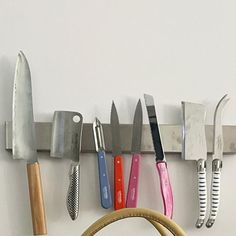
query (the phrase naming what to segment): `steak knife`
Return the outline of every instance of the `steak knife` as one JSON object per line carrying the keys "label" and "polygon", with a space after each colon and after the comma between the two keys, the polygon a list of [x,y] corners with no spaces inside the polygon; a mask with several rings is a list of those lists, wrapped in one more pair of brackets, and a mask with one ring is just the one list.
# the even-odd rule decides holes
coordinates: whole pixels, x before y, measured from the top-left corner
{"label": "steak knife", "polygon": [[132,160],[130,173],[128,189],[126,204],[127,209],[128,208],[134,208],[137,206],[138,194],[139,174],[139,168],[141,156],[141,149],[142,129],[143,121],[142,110],[141,101],[139,100],[136,107],[133,124],[132,139],[131,154],[132,152]]}
{"label": "steak knife", "polygon": [[41,179],[40,168],[37,158],[36,142],[35,133],[35,127],[33,113],[32,91],[30,69],[26,58],[22,51],[18,55],[15,73],[13,95],[13,125],[12,129],[13,145],[13,159],[24,159],[27,161],[27,165],[28,183],[30,199],[32,217],[33,229],[34,235],[46,235],[47,233],[45,213]]}
{"label": "steak knife", "polygon": [[114,159],[114,206],[115,210],[125,208],[125,198],[124,183],[123,164],[123,160],[121,148],[120,137],[120,129],[118,116],[116,108],[114,102],[112,103],[111,116],[111,124],[112,144],[112,152]]}
{"label": "steak knife", "polygon": [[173,198],[172,189],[169,177],[165,155],[163,150],[161,138],[155,109],[154,100],[152,96],[147,94],[144,94],[145,102],[147,110],[150,125],[152,138],[156,157],[156,167],[158,171],[160,180],[160,184],[163,201],[164,207],[164,213],[168,218],[172,218],[173,214]]}

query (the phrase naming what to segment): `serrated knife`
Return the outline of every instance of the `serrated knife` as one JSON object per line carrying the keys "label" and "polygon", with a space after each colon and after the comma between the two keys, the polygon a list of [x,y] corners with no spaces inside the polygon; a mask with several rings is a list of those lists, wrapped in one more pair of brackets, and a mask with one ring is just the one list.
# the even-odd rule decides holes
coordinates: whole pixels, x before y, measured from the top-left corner
{"label": "serrated knife", "polygon": [[172,189],[169,177],[165,155],[163,150],[161,138],[155,109],[154,100],[152,96],[147,94],[144,94],[145,102],[147,110],[150,125],[152,138],[156,157],[156,167],[158,171],[160,180],[160,184],[163,201],[164,207],[164,213],[168,218],[172,218],[173,214],[173,198]]}
{"label": "serrated knife", "polygon": [[41,180],[40,168],[37,157],[36,143],[35,132],[35,127],[33,113],[32,91],[31,82],[31,78],[29,66],[26,58],[22,51],[18,55],[15,72],[13,95],[13,125],[12,129],[13,145],[13,159],[23,159],[27,161],[27,165],[28,183],[30,199],[32,217],[33,229],[34,235],[46,235],[47,233],[45,213],[42,187]]}

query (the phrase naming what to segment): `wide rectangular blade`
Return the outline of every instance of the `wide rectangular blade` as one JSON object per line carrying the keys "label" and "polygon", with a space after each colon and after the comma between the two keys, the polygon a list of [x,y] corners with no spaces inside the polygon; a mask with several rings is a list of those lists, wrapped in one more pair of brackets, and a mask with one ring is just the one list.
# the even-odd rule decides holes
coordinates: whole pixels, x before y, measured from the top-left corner
{"label": "wide rectangular blade", "polygon": [[183,145],[182,158],[185,160],[197,160],[201,159],[206,160],[207,158],[207,148],[205,130],[205,125],[206,109],[204,105],[200,104],[193,103],[187,102],[182,102],[183,116]]}
{"label": "wide rectangular blade", "polygon": [[142,108],[141,101],[139,100],[136,107],[133,124],[132,139],[131,152],[134,153],[140,153],[141,151],[141,147],[142,131],[143,119]]}
{"label": "wide rectangular blade", "polygon": [[154,100],[152,96],[147,94],[144,94],[145,102],[147,110],[149,120],[151,131],[154,148],[156,156],[156,161],[165,161],[165,155],[163,150],[161,138],[159,129],[159,125],[157,119],[155,108]]}
{"label": "wide rectangular blade", "polygon": [[53,121],[52,131],[51,144],[51,149],[50,156],[60,158],[67,158],[72,160],[78,162],[79,160],[81,145],[83,118],[81,114],[77,112],[65,111],[56,111],[54,112]]}
{"label": "wide rectangular blade", "polygon": [[117,156],[122,154],[121,148],[120,135],[120,131],[119,120],[116,108],[114,102],[112,103],[111,116],[110,121],[111,125],[112,143],[112,152],[113,156]]}
{"label": "wide rectangular blade", "polygon": [[13,159],[26,159],[29,163],[33,163],[37,161],[36,141],[35,134],[35,127],[33,113],[32,93],[31,78],[29,66],[26,58],[22,51],[18,55],[16,67],[15,72],[14,84],[13,93],[13,125],[12,129],[13,145]]}

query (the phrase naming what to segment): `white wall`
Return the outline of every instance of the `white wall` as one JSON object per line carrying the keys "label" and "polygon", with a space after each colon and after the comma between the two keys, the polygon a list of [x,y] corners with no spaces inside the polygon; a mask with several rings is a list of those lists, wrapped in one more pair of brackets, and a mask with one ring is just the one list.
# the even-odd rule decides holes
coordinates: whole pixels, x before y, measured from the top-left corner
{"label": "white wall", "polygon": [[[0,235],[11,236],[23,236],[32,235],[31,222],[25,166],[24,162],[13,161],[10,154],[4,150],[4,120],[11,120],[12,86],[17,53],[20,49],[24,51],[30,63],[32,74],[35,117],[36,121],[50,121],[54,110],[76,110],[83,114],[85,122],[92,122],[96,115],[103,122],[109,122],[109,115],[112,98],[116,101],[121,123],[131,123],[136,101],[146,92],[153,94],[156,98],[160,123],[180,123],[181,117],[180,100],[205,103],[208,109],[207,123],[211,124],[214,107],[223,94],[229,93],[232,98],[225,111],[224,124],[236,124],[236,80],[236,35],[235,31],[236,5],[235,1],[212,0],[208,1],[190,1],[184,0],[174,1],[140,0],[60,1],[56,0],[26,1],[0,0],[0,118],[1,122],[0,157]],[[41,154],[40,158],[49,236],[79,235],[94,221],[110,211],[103,210],[99,204],[97,162],[95,154],[82,155],[81,208],[80,217],[75,223],[70,220],[66,210],[65,201],[68,183],[69,161],[48,160],[48,154]],[[181,161],[179,156],[167,156],[175,200],[174,220],[180,224],[190,236],[202,235],[207,236],[234,235],[236,189],[235,191],[236,165],[236,157],[225,157],[222,178],[222,195],[220,211],[215,226],[210,230],[205,228],[198,230],[193,227],[198,213],[197,204],[196,163]],[[162,211],[162,206],[158,177],[155,169],[153,156],[144,155],[142,162],[139,207],[147,207]],[[100,235],[155,235],[153,229],[145,221],[132,219],[128,225],[125,221],[108,228]],[[125,160],[125,169],[127,179],[131,160],[129,154]],[[108,155],[109,166],[112,173],[112,158]],[[147,123],[146,113],[144,113],[145,123]],[[208,165],[210,171],[210,161]]]}

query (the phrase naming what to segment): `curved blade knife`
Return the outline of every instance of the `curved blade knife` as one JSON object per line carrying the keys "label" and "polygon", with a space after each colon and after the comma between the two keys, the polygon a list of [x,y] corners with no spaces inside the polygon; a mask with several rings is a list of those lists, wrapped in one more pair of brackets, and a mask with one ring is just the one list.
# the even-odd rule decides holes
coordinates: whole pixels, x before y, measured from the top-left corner
{"label": "curved blade knife", "polygon": [[123,164],[123,160],[121,148],[120,137],[120,129],[118,116],[116,108],[114,102],[112,103],[111,116],[111,123],[112,143],[112,152],[114,159],[114,206],[115,210],[122,209],[120,208],[125,208],[125,198],[124,183]]}
{"label": "curved blade knife", "polygon": [[145,102],[147,110],[150,125],[153,143],[156,157],[156,167],[158,171],[160,179],[160,184],[163,201],[164,207],[164,213],[167,217],[172,218],[173,214],[173,198],[172,189],[169,177],[165,156],[162,145],[161,139],[158,122],[157,120],[154,102],[154,100],[152,96],[147,94],[144,94]]}
{"label": "curved blade knife", "polygon": [[27,160],[27,164],[28,182],[30,198],[32,218],[33,228],[34,235],[46,235],[47,233],[46,220],[44,206],[42,187],[41,179],[40,168],[37,158],[36,142],[35,133],[35,127],[33,113],[32,91],[30,69],[26,58],[22,51],[18,55],[15,73],[13,95],[13,125],[12,129],[13,145],[13,159],[23,159]]}
{"label": "curved blade knife", "polygon": [[128,208],[135,208],[137,205],[138,194],[139,174],[139,165],[141,157],[141,146],[142,132],[143,120],[142,111],[142,107],[140,99],[139,100],[136,107],[133,124],[132,139],[131,154],[132,152],[132,160],[130,173],[128,189],[126,204],[127,209]]}
{"label": "curved blade knife", "polygon": [[214,223],[219,209],[220,197],[220,179],[222,166],[223,150],[223,137],[222,120],[222,116],[223,110],[226,104],[229,100],[229,98],[227,94],[221,98],[221,99],[217,105],[215,110],[214,117],[214,134],[213,151],[212,172],[211,194],[211,204],[210,215],[206,224],[208,228],[212,227]]}

